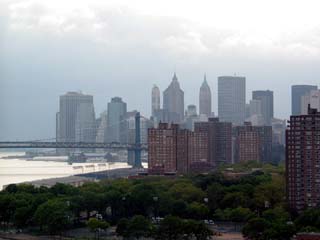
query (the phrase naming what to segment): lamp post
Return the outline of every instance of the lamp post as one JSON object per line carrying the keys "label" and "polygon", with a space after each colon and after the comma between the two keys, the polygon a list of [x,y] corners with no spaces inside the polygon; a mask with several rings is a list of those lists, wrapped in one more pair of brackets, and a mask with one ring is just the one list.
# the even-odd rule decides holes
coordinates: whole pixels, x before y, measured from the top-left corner
{"label": "lamp post", "polygon": [[206,196],[203,200],[204,200],[204,202],[206,205],[208,209],[207,220],[209,223],[209,208],[208,204],[209,200]]}
{"label": "lamp post", "polygon": [[124,216],[127,217],[126,204],[126,197],[124,196],[123,195],[122,199],[124,210]]}
{"label": "lamp post", "polygon": [[158,215],[157,211],[157,207],[158,199],[160,199],[156,196],[154,196],[153,199],[155,205],[154,208],[154,215],[156,223],[157,221],[157,215]]}

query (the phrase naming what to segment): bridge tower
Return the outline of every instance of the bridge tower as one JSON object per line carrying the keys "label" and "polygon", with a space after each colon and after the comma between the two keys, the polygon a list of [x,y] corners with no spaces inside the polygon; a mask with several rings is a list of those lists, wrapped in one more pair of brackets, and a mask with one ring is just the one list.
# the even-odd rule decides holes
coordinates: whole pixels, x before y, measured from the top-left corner
{"label": "bridge tower", "polygon": [[135,116],[135,144],[134,151],[135,155],[134,168],[142,168],[141,157],[141,144],[140,127],[140,112],[137,112]]}

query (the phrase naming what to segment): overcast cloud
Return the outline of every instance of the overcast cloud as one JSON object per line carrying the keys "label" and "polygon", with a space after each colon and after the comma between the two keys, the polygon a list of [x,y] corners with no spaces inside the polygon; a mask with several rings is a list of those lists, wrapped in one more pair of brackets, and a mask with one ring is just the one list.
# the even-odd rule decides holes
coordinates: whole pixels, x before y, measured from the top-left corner
{"label": "overcast cloud", "polygon": [[316,11],[319,7],[317,1],[243,1],[156,1],[59,1],[24,1],[0,1],[0,140],[37,139],[55,137],[55,114],[58,109],[58,97],[67,91],[78,90],[94,95],[96,115],[105,110],[111,97],[120,96],[127,102],[129,110],[137,109],[148,117],[150,113],[150,94],[152,85],[157,84],[162,92],[171,81],[172,73],[176,71],[181,86],[185,93],[185,104],[198,104],[198,91],[205,72],[213,94],[214,111],[217,112],[217,75],[243,75],[247,77],[247,102],[251,99],[251,90],[269,89],[274,91],[275,101],[275,115],[280,118],[287,118],[291,110],[290,85],[295,84],[318,84],[320,77],[320,19]]}

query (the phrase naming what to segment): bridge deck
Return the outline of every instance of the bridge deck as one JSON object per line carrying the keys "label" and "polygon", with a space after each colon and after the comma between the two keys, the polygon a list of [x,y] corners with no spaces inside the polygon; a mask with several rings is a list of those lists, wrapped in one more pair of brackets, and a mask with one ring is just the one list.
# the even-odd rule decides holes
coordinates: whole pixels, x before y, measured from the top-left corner
{"label": "bridge deck", "polygon": [[0,142],[0,148],[92,148],[113,149],[117,149],[122,150],[120,149],[126,150],[124,149],[131,150],[147,150],[147,145],[145,144],[138,144],[140,145],[132,144],[126,144],[110,143],[106,143],[84,142],[43,142],[21,141],[15,141],[17,142],[11,141],[13,142]]}

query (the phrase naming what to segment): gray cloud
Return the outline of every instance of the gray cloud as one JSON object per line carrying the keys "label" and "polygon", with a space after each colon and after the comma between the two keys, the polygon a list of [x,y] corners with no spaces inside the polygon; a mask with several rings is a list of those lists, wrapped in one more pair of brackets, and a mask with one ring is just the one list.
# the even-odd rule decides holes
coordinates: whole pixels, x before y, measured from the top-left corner
{"label": "gray cloud", "polygon": [[138,109],[148,116],[150,112],[150,90],[154,82],[163,90],[170,83],[172,72],[176,70],[182,87],[185,91],[187,104],[197,103],[198,91],[205,71],[213,92],[213,106],[217,105],[216,76],[235,73],[247,76],[247,99],[251,98],[250,90],[259,89],[271,89],[275,91],[276,116],[287,117],[290,111],[290,84],[299,83],[317,84],[320,74],[318,67],[320,44],[319,28],[311,28],[300,34],[287,33],[279,39],[266,38],[263,34],[254,36],[233,30],[211,28],[182,18],[144,15],[125,7],[115,5],[105,6],[82,6],[66,13],[53,9],[39,1],[11,1],[5,3],[0,14],[0,36],[2,40],[0,47],[1,52],[0,59],[0,111],[2,116],[0,120],[1,139],[34,139],[54,136],[55,113],[58,109],[58,95],[70,90],[80,90],[95,95],[96,114],[105,109],[110,98],[116,95],[121,96],[128,102],[129,109]]}

